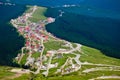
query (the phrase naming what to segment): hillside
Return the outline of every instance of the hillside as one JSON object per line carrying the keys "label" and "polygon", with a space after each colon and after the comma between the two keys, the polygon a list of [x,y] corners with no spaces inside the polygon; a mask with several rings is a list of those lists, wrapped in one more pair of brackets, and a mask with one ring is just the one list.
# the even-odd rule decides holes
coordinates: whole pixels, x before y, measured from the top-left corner
{"label": "hillside", "polygon": [[54,22],[56,20],[53,18],[49,17],[45,17],[44,15],[47,9],[47,8],[35,6],[30,6],[26,12],[21,16],[16,19],[12,19],[11,22],[16,29],[18,30],[19,34],[23,36],[26,40],[26,42],[24,46],[21,50],[21,54],[20,52],[17,57],[13,61],[20,65],[25,67],[29,67],[29,70],[24,70],[20,73],[24,73],[24,71],[29,74],[24,75],[14,79],[15,80],[86,80],[91,79],[89,80],[99,79],[99,80],[103,79],[107,79],[111,80],[116,79],[120,80],[120,60],[118,59],[113,58],[105,56],[101,51],[93,48],[87,47],[83,45],[76,43],[69,42],[61,39],[57,38],[51,34],[46,31],[45,26],[46,25]]}

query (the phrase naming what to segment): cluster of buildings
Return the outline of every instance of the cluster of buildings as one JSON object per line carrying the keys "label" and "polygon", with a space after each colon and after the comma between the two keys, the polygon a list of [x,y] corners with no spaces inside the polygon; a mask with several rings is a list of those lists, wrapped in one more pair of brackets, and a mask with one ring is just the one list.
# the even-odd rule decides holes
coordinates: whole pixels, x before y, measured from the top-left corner
{"label": "cluster of buildings", "polygon": [[[36,60],[34,60],[36,59],[30,56],[34,53],[35,54],[36,54],[35,52],[43,53],[43,49],[44,47],[43,43],[47,41],[49,37],[48,36],[48,35],[44,33],[45,29],[45,26],[46,24],[54,22],[56,20],[53,18],[49,17],[45,20],[42,20],[36,23],[29,21],[29,17],[31,17],[34,12],[37,8],[36,6],[34,7],[33,7],[30,13],[26,13],[22,16],[19,17],[15,20],[11,20],[11,22],[17,29],[21,36],[22,34],[25,39],[26,39],[24,48],[21,49],[26,49],[28,54],[29,54],[29,56],[26,60],[25,66],[26,65],[30,65],[34,64],[39,67],[41,62],[40,57]],[[22,50],[21,54],[18,54],[17,58],[16,56],[16,60],[19,62],[17,63],[21,62],[21,60],[24,55],[24,50]]]}
{"label": "cluster of buildings", "polygon": [[[65,41],[63,47],[67,47],[71,49],[58,48],[60,49],[56,50],[51,50],[46,52],[48,53],[44,54],[43,54],[45,47],[43,43],[48,41],[50,34],[46,34],[45,31],[46,33],[45,29],[45,25],[51,23],[55,21],[55,19],[50,17],[49,17],[45,20],[38,21],[37,23],[36,23],[29,21],[29,17],[31,17],[34,12],[37,8],[35,5],[32,9],[32,12],[24,14],[23,16],[17,17],[19,18],[15,20],[11,20],[11,22],[17,29],[20,34],[26,39],[25,44],[25,46],[20,50],[22,51],[20,55],[19,53],[18,56],[17,55],[16,60],[17,60],[19,64],[20,63],[24,55],[24,51],[26,54],[27,52],[29,56],[26,59],[25,66],[30,66],[36,69],[35,74],[40,72],[40,70],[45,70],[42,74],[46,76],[48,76],[49,70],[49,69],[58,67],[58,62],[52,63],[52,60],[58,58],[56,59],[64,57],[63,54],[68,54],[73,52],[79,49],[79,45],[78,48],[73,48],[72,44],[68,42]],[[68,74],[75,71],[79,70],[80,66],[79,62],[76,61],[79,59],[79,55],[75,57],[76,63],[76,64],[73,63],[70,57],[70,60],[69,58],[64,62],[66,63],[62,65],[60,69],[57,69],[57,72],[63,74]],[[39,56],[37,55],[38,57],[36,58],[31,56],[34,54],[39,54]]]}
{"label": "cluster of buildings", "polygon": [[[22,16],[15,20],[12,20],[12,22],[17,29],[20,34],[24,36],[23,37],[27,40],[25,42],[25,46],[24,46],[27,51],[28,49],[28,52],[27,52],[29,55],[26,60],[25,66],[26,64],[26,66],[30,65],[28,66],[32,66],[36,67],[36,70],[38,67],[38,71],[40,67],[42,71],[43,70],[46,70],[48,66],[47,65],[49,64],[40,64],[47,60],[48,59],[46,58],[51,56],[52,53],[53,55],[54,50],[53,52],[51,51],[47,51],[46,55],[42,55],[40,54],[43,53],[44,49],[44,47],[43,43],[47,41],[48,41],[49,37],[48,35],[44,33],[45,29],[45,25],[49,23],[51,23],[55,21],[55,19],[50,17],[43,21],[38,21],[40,22],[34,23],[29,21],[28,18],[31,15],[25,15],[23,16]],[[24,49],[22,53],[22,54],[18,54],[18,56],[16,58],[18,62],[20,62],[20,58],[21,60],[23,56],[21,55],[25,55],[23,53],[24,53]],[[33,57],[30,56],[33,54],[38,54],[38,51],[40,56],[39,55],[37,59],[36,59]],[[50,64],[49,66],[50,68],[57,67],[58,64]],[[42,56],[42,60],[41,57]],[[21,24],[23,25],[20,25]]]}
{"label": "cluster of buildings", "polygon": [[[20,17],[16,20],[14,21],[15,20],[11,20],[16,24],[23,24],[23,25],[19,26],[21,25],[16,25],[16,29],[17,28],[19,33],[23,35],[26,40],[25,46],[29,49],[36,52],[41,52],[41,51],[43,47],[41,45],[41,43],[42,45],[41,40],[46,41],[48,40],[48,36],[43,33],[43,32],[45,29],[44,25],[55,21],[55,19],[50,17],[48,18],[46,19],[48,20],[41,21],[37,23],[32,23],[27,21],[29,20],[27,20],[30,15],[28,14],[25,15]],[[25,25],[27,26],[22,26]]]}
{"label": "cluster of buildings", "polygon": [[[17,29],[20,35],[21,35],[26,39],[25,44],[25,46],[20,50],[23,51],[19,54],[18,55],[16,58],[16,59],[18,62],[19,63],[20,63],[24,55],[24,50],[26,54],[27,52],[29,56],[26,59],[25,65],[28,66],[28,65],[34,67],[32,66],[36,67],[37,71],[36,69],[36,73],[38,73],[40,69],[41,70],[49,70],[49,68],[52,68],[57,67],[58,63],[52,64],[51,65],[51,60],[47,63],[49,63],[49,67],[48,64],[44,63],[43,65],[43,62],[48,60],[49,58],[47,57],[50,57],[52,59],[53,54],[55,54],[55,51],[47,51],[46,55],[43,55],[44,48],[44,44],[43,43],[47,41],[48,41],[49,37],[48,34],[45,33],[45,25],[49,23],[51,23],[55,21],[55,19],[51,17],[49,17],[45,20],[42,20],[36,23],[29,21],[29,16],[30,18],[36,9],[36,5],[35,7],[33,7],[31,11],[32,11],[32,12],[24,14],[24,15],[19,17],[15,20],[11,20],[11,22]],[[40,55],[36,58],[32,57],[32,54],[38,54]],[[46,75],[48,73],[47,71]]]}
{"label": "cluster of buildings", "polygon": [[29,49],[30,49],[37,52],[41,52],[42,46],[41,47],[41,43],[42,45],[41,40],[47,41],[48,40],[48,36],[42,33],[41,30],[45,28],[44,27],[40,25],[36,24],[32,24],[24,27],[18,27],[18,31],[22,34],[23,34],[26,40],[25,46]]}

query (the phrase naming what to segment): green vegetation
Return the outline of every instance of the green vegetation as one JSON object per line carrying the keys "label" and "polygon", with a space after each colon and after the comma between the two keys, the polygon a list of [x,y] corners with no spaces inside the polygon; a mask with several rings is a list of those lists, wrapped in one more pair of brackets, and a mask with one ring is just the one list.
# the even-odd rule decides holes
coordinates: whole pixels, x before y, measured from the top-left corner
{"label": "green vegetation", "polygon": [[28,56],[28,54],[24,54],[23,58],[22,59],[20,64],[23,65],[26,63],[26,60]]}
{"label": "green vegetation", "polygon": [[17,24],[20,26],[25,26],[27,24],[23,23],[25,24]]}
{"label": "green vegetation", "polygon": [[31,80],[31,74],[23,74],[23,75],[17,78],[16,78],[12,80]]}
{"label": "green vegetation", "polygon": [[69,57],[65,56],[61,58],[59,58],[52,60],[52,63],[56,63],[57,62],[58,63],[58,67],[62,66],[67,59]]}
{"label": "green vegetation", "polygon": [[38,52],[36,52],[32,54],[32,57],[36,58],[34,59],[38,58],[39,55],[40,57],[40,53]]}
{"label": "green vegetation", "polygon": [[92,63],[94,63],[99,64],[97,63],[102,64],[115,65],[119,65],[120,67],[120,60],[118,59],[112,58],[104,55],[103,53],[96,49],[84,46],[82,46],[82,48],[83,54],[81,54],[81,58],[79,59],[83,62],[86,61]]}
{"label": "green vegetation", "polygon": [[61,48],[62,48],[62,43],[64,42],[60,41],[49,41],[45,43],[44,44],[45,48],[44,53],[45,55],[47,51],[52,50],[57,50]]}
{"label": "green vegetation", "polygon": [[[41,74],[34,75],[33,73],[32,75],[26,74],[21,76],[21,77],[13,79],[16,80],[87,80],[93,78],[94,78],[105,75],[108,76],[118,74],[116,75],[120,76],[120,73],[113,71],[115,72],[111,71],[113,72],[103,71],[96,71],[98,72],[93,72],[88,74],[80,73],[80,74],[77,72],[75,72],[71,74],[62,76],[60,75],[52,76],[51,74],[51,78],[49,75],[49,77],[45,77]],[[105,79],[106,80],[120,80],[118,79]],[[100,79],[100,80],[104,80],[104,79]]]}
{"label": "green vegetation", "polygon": [[0,80],[1,80],[7,77],[14,75],[15,73],[10,72],[9,70],[13,69],[10,67],[4,66],[0,66]]}
{"label": "green vegetation", "polygon": [[37,7],[37,9],[34,13],[31,18],[28,19],[32,22],[37,22],[41,20],[45,20],[46,18],[44,15],[47,9],[48,8],[42,7]]}
{"label": "green vegetation", "polygon": [[72,45],[74,48],[78,46],[74,43],[72,43]]}
{"label": "green vegetation", "polygon": [[62,43],[64,42],[61,41],[50,41],[44,44],[47,50],[57,50],[62,47]]}
{"label": "green vegetation", "polygon": [[31,8],[34,6],[30,6],[29,5],[25,6],[28,8],[26,9],[25,13],[29,13],[33,11],[32,10]]}
{"label": "green vegetation", "polygon": [[64,54],[64,56],[73,58],[77,56],[73,54]]}

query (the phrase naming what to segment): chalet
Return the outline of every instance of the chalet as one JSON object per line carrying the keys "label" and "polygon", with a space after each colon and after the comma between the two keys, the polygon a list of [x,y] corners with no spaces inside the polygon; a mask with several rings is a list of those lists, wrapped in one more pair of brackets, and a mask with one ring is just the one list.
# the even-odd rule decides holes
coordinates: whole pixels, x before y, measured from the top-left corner
{"label": "chalet", "polygon": [[51,17],[50,17],[48,18],[47,19],[48,23],[51,23],[55,21],[55,19]]}
{"label": "chalet", "polygon": [[62,58],[63,56],[63,54],[62,53],[58,53],[57,56],[57,58]]}
{"label": "chalet", "polygon": [[46,55],[47,57],[54,56],[52,55],[56,52],[52,51],[47,51]]}
{"label": "chalet", "polygon": [[43,37],[43,40],[46,41],[48,40],[48,36],[47,36],[43,34],[40,36]]}
{"label": "chalet", "polygon": [[27,58],[27,61],[25,65],[29,65],[30,63],[30,65],[34,63],[35,59],[36,58]]}
{"label": "chalet", "polygon": [[18,30],[21,34],[23,32],[23,28],[21,27],[19,27]]}
{"label": "chalet", "polygon": [[25,45],[28,46],[30,45],[30,42],[28,41],[27,40]]}

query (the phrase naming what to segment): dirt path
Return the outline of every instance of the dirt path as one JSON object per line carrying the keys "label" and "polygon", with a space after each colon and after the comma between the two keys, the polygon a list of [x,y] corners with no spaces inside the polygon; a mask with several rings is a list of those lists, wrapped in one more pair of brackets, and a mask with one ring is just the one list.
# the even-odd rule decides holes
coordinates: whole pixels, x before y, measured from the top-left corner
{"label": "dirt path", "polygon": [[81,72],[87,73],[97,71],[120,71],[120,70],[113,67],[95,67],[97,68],[93,68],[87,69]]}
{"label": "dirt path", "polygon": [[31,71],[27,70],[17,69],[13,69],[10,71],[15,73],[15,74],[11,76],[6,77],[0,80],[13,80],[11,79],[17,78],[23,75],[23,74],[27,74]]}
{"label": "dirt path", "polygon": [[103,79],[119,79],[120,80],[120,76],[102,76],[100,77],[95,78],[91,79],[88,80],[90,80]]}
{"label": "dirt path", "polygon": [[15,78],[17,78],[23,75],[21,73],[17,73],[11,76],[6,77],[0,80],[11,80]]}
{"label": "dirt path", "polygon": [[80,63],[83,65],[91,65],[95,66],[108,67],[116,67],[120,68],[120,66],[114,65],[102,64],[97,64],[86,62]]}

